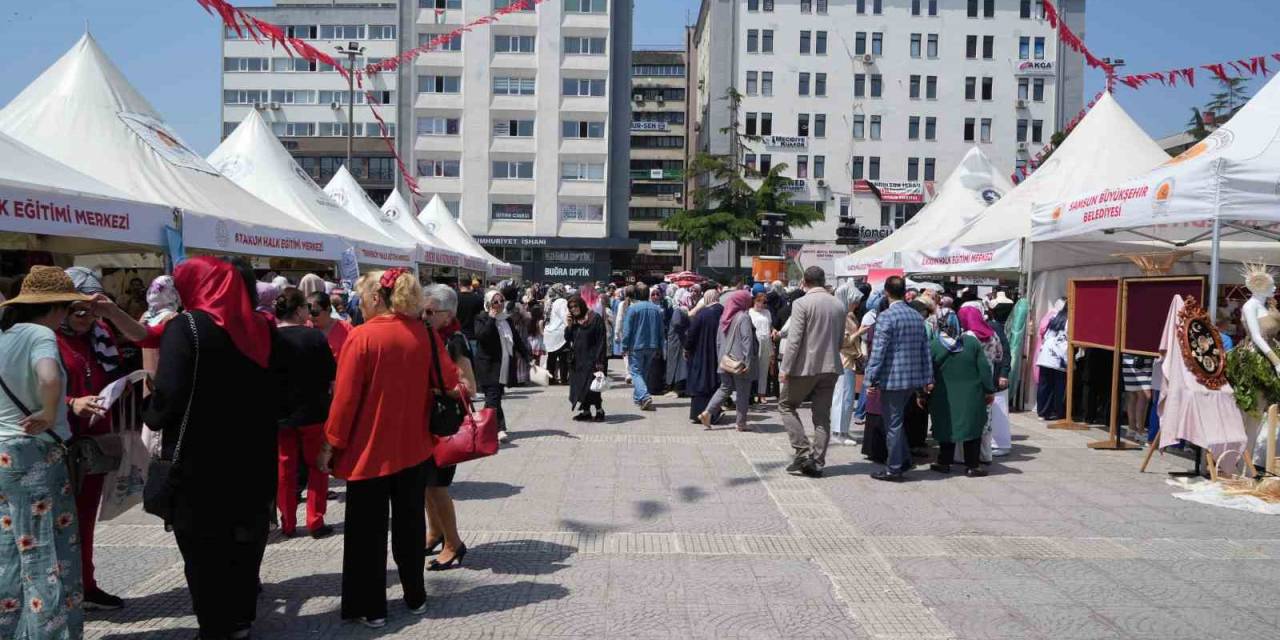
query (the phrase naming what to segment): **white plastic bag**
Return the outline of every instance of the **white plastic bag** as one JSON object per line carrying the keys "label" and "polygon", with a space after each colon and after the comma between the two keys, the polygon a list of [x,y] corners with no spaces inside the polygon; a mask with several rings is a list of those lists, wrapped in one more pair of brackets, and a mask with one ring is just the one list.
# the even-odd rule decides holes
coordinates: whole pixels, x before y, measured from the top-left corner
{"label": "white plastic bag", "polygon": [[548,386],[550,382],[550,375],[549,370],[537,364],[534,364],[530,366],[529,379],[532,383],[538,386]]}
{"label": "white plastic bag", "polygon": [[602,372],[597,372],[594,379],[590,382],[590,391],[594,392],[601,393],[609,389],[610,384],[608,379]]}
{"label": "white plastic bag", "polygon": [[151,456],[138,431],[122,431],[120,435],[122,442],[122,456],[119,468],[115,471],[105,474],[98,521],[108,521],[141,503]]}

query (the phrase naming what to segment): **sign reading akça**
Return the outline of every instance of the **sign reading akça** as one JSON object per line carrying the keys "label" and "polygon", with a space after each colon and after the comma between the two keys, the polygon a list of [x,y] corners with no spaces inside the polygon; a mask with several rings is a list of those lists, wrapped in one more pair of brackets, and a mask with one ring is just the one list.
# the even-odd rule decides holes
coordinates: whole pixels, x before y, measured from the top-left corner
{"label": "sign reading ak\u00e7a", "polygon": [[1054,62],[1047,60],[1025,60],[1016,64],[1015,71],[1019,75],[1053,76],[1055,73]]}

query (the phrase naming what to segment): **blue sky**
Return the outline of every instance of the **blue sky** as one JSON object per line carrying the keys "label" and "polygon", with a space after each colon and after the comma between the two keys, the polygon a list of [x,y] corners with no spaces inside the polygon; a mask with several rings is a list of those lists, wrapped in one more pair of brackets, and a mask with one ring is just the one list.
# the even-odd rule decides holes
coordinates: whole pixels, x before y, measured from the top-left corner
{"label": "blue sky", "polygon": [[[217,143],[219,132],[219,40],[217,19],[204,13],[194,0],[43,0],[39,2],[6,1],[0,11],[0,38],[5,44],[6,56],[0,56],[0,103],[6,103],[83,34],[86,19],[95,36],[125,74],[196,150],[207,154]],[[1215,0],[1202,11],[1191,11],[1169,0],[1090,0],[1084,39],[1097,55],[1126,58],[1129,72],[1154,71],[1280,51],[1280,2],[1253,0]],[[1135,92],[1123,87],[1116,92],[1120,103],[1155,137],[1183,130],[1192,106],[1203,104],[1209,91],[1200,81],[1197,89],[1151,87]],[[700,0],[636,0],[636,45],[681,43],[685,16],[695,20]],[[1102,86],[1101,74],[1090,72],[1086,95],[1090,96]]]}

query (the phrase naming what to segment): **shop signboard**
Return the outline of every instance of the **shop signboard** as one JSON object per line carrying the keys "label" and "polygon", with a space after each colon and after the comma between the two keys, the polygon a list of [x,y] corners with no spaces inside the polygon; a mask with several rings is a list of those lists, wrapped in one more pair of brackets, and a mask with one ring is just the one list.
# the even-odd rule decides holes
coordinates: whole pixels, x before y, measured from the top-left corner
{"label": "shop signboard", "polygon": [[882,203],[901,203],[916,204],[924,202],[924,186],[922,182],[914,181],[890,181],[868,180],[854,180],[853,191],[857,193],[875,193]]}

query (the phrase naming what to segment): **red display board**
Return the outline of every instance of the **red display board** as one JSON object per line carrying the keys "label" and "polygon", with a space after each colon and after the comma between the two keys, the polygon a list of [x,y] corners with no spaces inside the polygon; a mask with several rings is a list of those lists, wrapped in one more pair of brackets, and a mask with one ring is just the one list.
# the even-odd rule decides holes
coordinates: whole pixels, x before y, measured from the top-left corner
{"label": "red display board", "polygon": [[1122,346],[1122,351],[1157,356],[1158,350],[1170,304],[1175,295],[1192,296],[1202,305],[1206,304],[1206,282],[1203,276],[1170,276],[1172,277],[1134,278],[1125,279],[1123,283],[1124,307],[1124,324]]}
{"label": "red display board", "polygon": [[1105,348],[1116,348],[1116,325],[1119,314],[1121,280],[1114,279],[1081,279],[1071,280],[1071,298],[1069,302],[1069,337],[1072,342]]}

